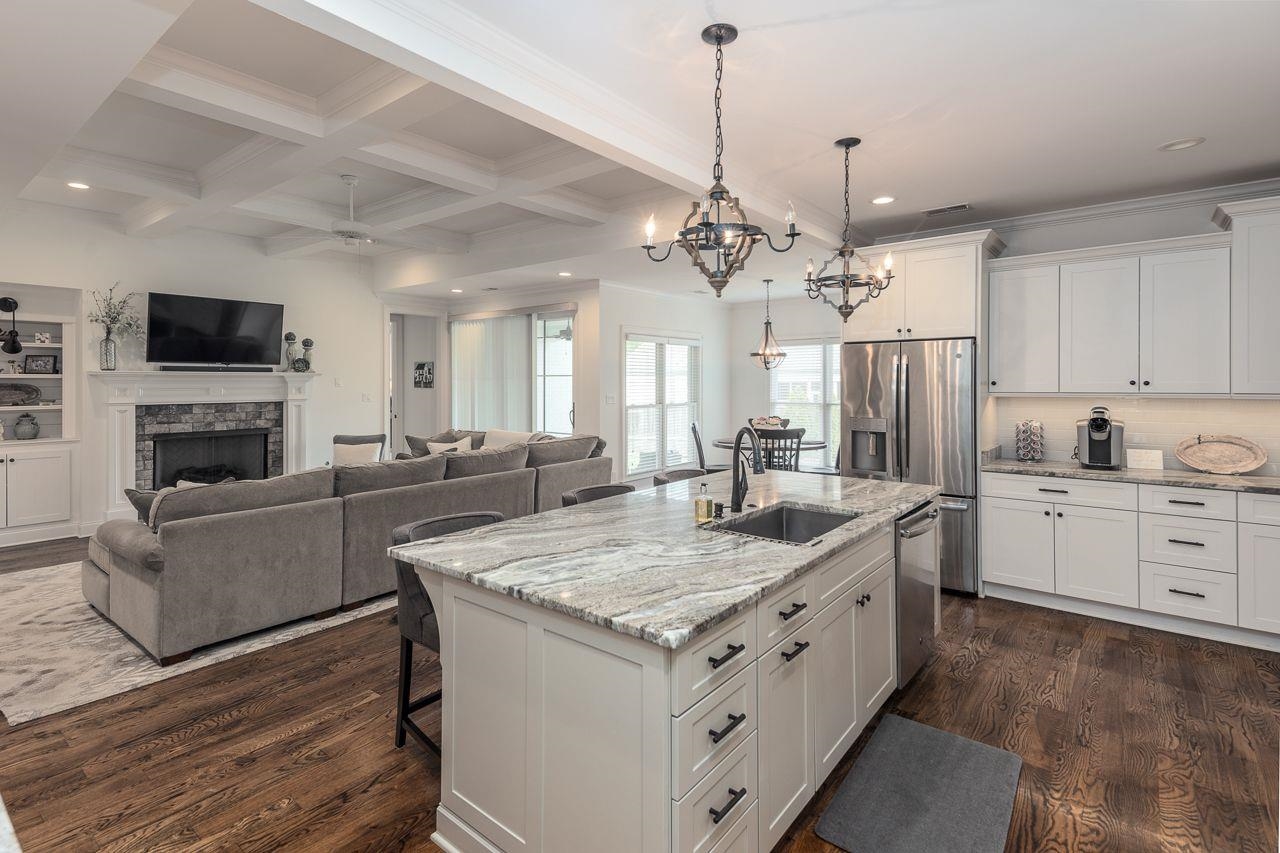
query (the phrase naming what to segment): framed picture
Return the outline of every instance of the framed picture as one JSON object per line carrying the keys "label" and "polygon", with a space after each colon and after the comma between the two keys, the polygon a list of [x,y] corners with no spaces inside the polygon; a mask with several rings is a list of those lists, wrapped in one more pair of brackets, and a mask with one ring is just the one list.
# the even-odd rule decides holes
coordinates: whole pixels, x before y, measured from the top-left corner
{"label": "framed picture", "polygon": [[414,362],[413,382],[414,388],[423,389],[434,389],[434,361]]}
{"label": "framed picture", "polygon": [[24,359],[23,372],[27,374],[58,374],[57,356],[52,354],[27,354]]}

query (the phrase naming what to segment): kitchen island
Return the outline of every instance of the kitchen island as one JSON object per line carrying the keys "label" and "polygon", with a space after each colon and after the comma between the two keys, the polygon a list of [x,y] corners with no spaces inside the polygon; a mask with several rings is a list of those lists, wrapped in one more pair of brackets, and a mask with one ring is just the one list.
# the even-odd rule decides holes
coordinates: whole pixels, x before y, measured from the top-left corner
{"label": "kitchen island", "polygon": [[434,840],[447,850],[466,851],[709,851],[770,849],[896,685],[893,522],[938,494],[929,486],[774,471],[751,477],[743,517],[779,504],[847,516],[848,521],[805,544],[783,543],[694,524],[693,498],[704,481],[715,500],[729,503],[730,476],[719,474],[395,548],[392,555],[416,565],[440,621],[442,676],[442,791]]}

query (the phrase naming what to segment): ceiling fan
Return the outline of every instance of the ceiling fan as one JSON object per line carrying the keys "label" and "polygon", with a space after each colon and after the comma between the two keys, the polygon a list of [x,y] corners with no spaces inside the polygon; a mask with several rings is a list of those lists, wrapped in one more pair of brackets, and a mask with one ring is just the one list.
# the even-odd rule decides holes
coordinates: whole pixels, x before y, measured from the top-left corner
{"label": "ceiling fan", "polygon": [[377,239],[371,235],[367,226],[356,220],[355,211],[355,190],[359,182],[358,176],[347,174],[341,174],[339,179],[348,187],[348,209],[349,217],[345,220],[336,220],[331,224],[330,232],[334,239],[342,241],[343,245],[357,247],[363,244],[377,244]]}

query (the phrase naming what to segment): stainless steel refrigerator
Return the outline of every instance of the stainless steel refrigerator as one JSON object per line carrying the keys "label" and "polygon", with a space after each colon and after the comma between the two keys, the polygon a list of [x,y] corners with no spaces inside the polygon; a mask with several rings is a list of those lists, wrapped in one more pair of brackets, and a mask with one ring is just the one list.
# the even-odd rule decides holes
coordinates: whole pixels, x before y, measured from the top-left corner
{"label": "stainless steel refrigerator", "polygon": [[972,592],[977,590],[977,464],[975,390],[975,341],[970,338],[900,342],[847,343],[842,346],[841,380],[842,388],[840,466],[842,475],[938,485],[943,489],[939,502],[940,574],[942,588]]}

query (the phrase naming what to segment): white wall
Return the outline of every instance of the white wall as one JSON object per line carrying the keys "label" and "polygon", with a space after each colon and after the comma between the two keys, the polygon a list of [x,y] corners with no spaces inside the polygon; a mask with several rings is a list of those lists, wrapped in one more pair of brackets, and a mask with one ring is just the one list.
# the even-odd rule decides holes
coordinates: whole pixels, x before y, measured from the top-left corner
{"label": "white wall", "polygon": [[[386,393],[382,383],[383,307],[371,289],[367,265],[329,260],[269,258],[255,240],[193,229],[168,237],[140,239],[122,235],[113,217],[38,203],[17,202],[0,210],[0,281],[84,290],[104,290],[120,280],[122,291],[161,291],[282,303],[285,307],[285,329],[316,340],[315,370],[322,375],[312,385],[313,400],[308,433],[308,466],[322,465],[329,460],[332,434],[382,432]],[[105,457],[88,451],[80,457],[84,468],[82,518],[89,522],[101,517],[101,483],[105,473]],[[86,292],[81,305],[82,360],[87,370],[96,370],[100,327],[89,325],[85,316],[93,302]],[[122,347],[120,370],[145,369],[144,352],[136,340]],[[82,411],[83,432],[88,439],[94,413]],[[81,379],[80,399],[88,402],[86,379]]]}
{"label": "white wall", "polygon": [[[404,390],[401,411],[403,432],[407,435],[431,435],[440,431],[440,406],[445,392],[440,386],[439,363],[437,341],[437,317],[402,315],[403,342],[402,363],[395,368],[400,371],[401,386]],[[436,362],[436,387],[429,389],[415,388],[413,384],[414,362]],[[405,447],[394,447],[392,451],[404,451]]]}

